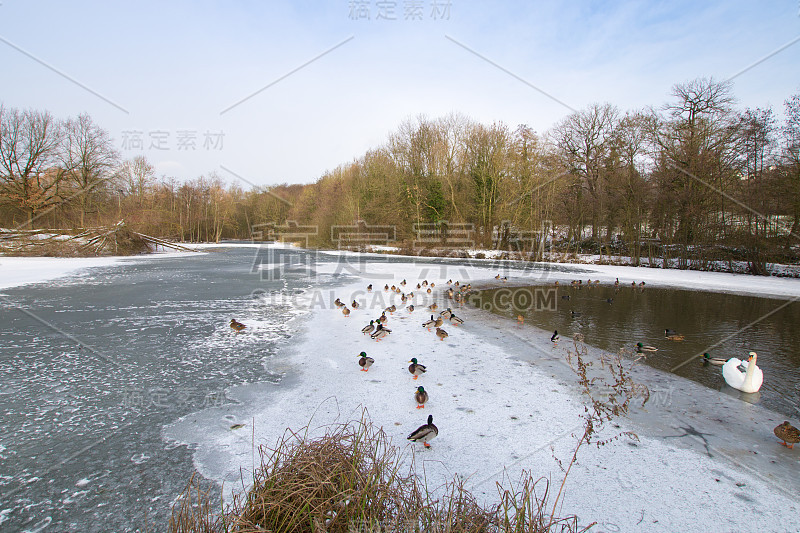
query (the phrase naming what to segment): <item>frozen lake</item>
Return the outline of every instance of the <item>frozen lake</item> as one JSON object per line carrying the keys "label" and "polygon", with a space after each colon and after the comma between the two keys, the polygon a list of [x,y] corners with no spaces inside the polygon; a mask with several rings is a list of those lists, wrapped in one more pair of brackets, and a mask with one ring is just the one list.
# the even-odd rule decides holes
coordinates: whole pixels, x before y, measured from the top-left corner
{"label": "frozen lake", "polygon": [[[162,426],[185,414],[228,402],[224,390],[233,385],[255,382],[275,382],[281,377],[270,370],[269,360],[281,344],[292,336],[285,323],[294,311],[286,305],[263,306],[253,292],[266,291],[290,294],[308,287],[308,281],[285,275],[283,280],[264,279],[252,270],[256,249],[228,249],[222,252],[123,263],[42,284],[4,290],[6,306],[0,308],[3,339],[0,349],[0,450],[2,531],[45,528],[52,531],[125,531],[149,525],[160,531],[167,522],[170,505],[192,475],[192,450],[163,441]],[[248,320],[252,327],[251,335],[237,337],[227,325],[233,317]]]}
{"label": "frozen lake", "polygon": [[[359,257],[355,267],[336,254],[318,254],[292,249],[266,254],[255,248],[225,248],[206,254],[129,261],[40,284],[2,290],[4,305],[0,309],[3,339],[0,351],[0,529],[39,531],[116,531],[163,530],[172,504],[200,463],[221,473],[214,480],[237,478],[238,466],[223,461],[241,445],[243,456],[250,457],[250,425],[240,434],[229,430],[230,424],[251,422],[249,416],[270,405],[274,392],[291,390],[294,367],[286,362],[298,345],[308,311],[296,305],[310,287],[334,290],[346,284],[363,287],[365,262],[380,263],[384,279],[395,263],[408,271],[409,258]],[[363,341],[358,331],[362,320],[380,310],[364,309],[346,322],[336,310],[330,318],[322,310],[322,325],[331,324],[324,350],[304,355],[325,364],[309,373],[325,373],[333,358],[358,352]],[[393,342],[404,353],[419,341],[417,314],[393,318],[396,339],[381,346],[389,358]],[[196,448],[165,437],[165,427],[188,428],[209,443],[236,438],[229,450],[210,443],[199,457]],[[311,398],[278,420],[281,426],[267,430],[269,438],[284,431],[283,418],[302,417],[328,395],[324,386],[303,392]],[[463,272],[455,261],[417,260],[428,278],[459,277]],[[530,280],[567,279],[583,268],[556,264],[547,271],[527,268]],[[466,347],[459,346],[458,332],[445,345],[466,350],[465,356],[480,353],[491,328],[474,323],[474,330],[484,330]],[[453,426],[464,411],[448,408],[442,397],[439,409],[445,409],[443,427]],[[248,324],[247,335],[236,335],[227,325],[232,317]],[[349,391],[354,403],[369,391]],[[394,398],[387,398],[389,411],[399,409]],[[465,453],[454,448],[453,465]],[[520,396],[520,413],[531,409]],[[510,345],[518,341],[512,338],[494,342]],[[614,322],[598,308],[598,318]],[[357,370],[345,379],[363,378]],[[553,424],[544,418],[540,421],[551,431]],[[395,378],[405,383],[409,377],[401,373]],[[380,361],[373,375],[380,378]],[[443,362],[455,359],[441,354]],[[317,304],[327,306],[327,296]],[[382,385],[370,382],[377,392]]]}

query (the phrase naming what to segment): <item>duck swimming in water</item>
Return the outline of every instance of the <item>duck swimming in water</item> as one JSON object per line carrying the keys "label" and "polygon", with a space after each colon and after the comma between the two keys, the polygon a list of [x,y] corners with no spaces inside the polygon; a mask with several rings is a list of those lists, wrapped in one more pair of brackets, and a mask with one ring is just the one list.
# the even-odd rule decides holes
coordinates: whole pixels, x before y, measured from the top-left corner
{"label": "duck swimming in water", "polygon": [[677,341],[682,341],[686,338],[684,337],[686,336],[678,334],[676,331],[669,329],[665,329],[665,336],[668,340]]}
{"label": "duck swimming in water", "polygon": [[705,364],[720,366],[724,365],[728,360],[723,358],[717,357],[713,357],[707,352],[702,355],[701,361]]}

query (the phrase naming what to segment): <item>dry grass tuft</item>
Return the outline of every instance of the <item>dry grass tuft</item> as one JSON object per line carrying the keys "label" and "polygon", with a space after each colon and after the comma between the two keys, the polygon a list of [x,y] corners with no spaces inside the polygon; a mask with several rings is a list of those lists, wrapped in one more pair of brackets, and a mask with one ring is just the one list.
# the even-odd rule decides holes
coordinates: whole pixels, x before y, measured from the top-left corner
{"label": "dry grass tuft", "polygon": [[[481,505],[458,478],[446,486],[431,492],[408,465],[399,448],[393,445],[382,429],[373,425],[365,415],[359,421],[329,426],[322,437],[310,438],[307,429],[299,433],[287,432],[274,448],[260,447],[261,465],[255,472],[252,486],[215,517],[211,503],[211,495],[198,489],[197,482],[192,482],[174,508],[169,530],[175,533],[250,533],[270,531],[278,533],[309,532],[351,533],[356,532],[443,532],[454,533],[499,532],[531,533],[579,531],[576,518],[553,519],[546,513],[548,481],[524,474],[518,490],[505,490],[498,484],[500,503],[490,508]],[[546,485],[539,496],[534,489],[542,483]]]}

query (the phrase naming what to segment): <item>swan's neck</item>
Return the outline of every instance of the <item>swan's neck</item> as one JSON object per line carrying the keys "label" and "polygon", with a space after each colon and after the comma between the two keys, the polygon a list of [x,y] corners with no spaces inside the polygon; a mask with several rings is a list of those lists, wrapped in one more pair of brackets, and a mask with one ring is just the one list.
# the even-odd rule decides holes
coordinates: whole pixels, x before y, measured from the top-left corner
{"label": "swan's neck", "polygon": [[743,387],[747,387],[752,385],[753,378],[754,374],[754,370],[756,366],[756,356],[752,356],[749,362],[745,376],[744,382],[743,383]]}

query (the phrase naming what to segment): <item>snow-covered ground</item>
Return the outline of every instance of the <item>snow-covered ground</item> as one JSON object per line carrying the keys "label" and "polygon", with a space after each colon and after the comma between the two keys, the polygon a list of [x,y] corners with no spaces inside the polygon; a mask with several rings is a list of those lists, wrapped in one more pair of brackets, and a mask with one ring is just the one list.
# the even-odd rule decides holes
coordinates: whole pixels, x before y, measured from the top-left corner
{"label": "snow-covered ground", "polygon": [[[313,417],[313,426],[359,417],[361,407],[366,407],[373,422],[381,425],[398,446],[407,446],[432,488],[457,475],[467,478],[467,487],[486,501],[494,498],[496,481],[516,480],[523,469],[560,483],[561,473],[554,457],[567,462],[581,428],[582,401],[570,370],[562,362],[569,343],[551,346],[548,333],[528,326],[519,329],[497,317],[467,307],[456,312],[467,321],[462,327],[444,326],[451,336],[442,342],[420,325],[432,314],[424,308],[435,300],[443,304],[447,278],[491,285],[499,268],[462,267],[454,260],[439,264],[364,262],[360,273],[350,273],[350,281],[335,290],[311,289],[297,303],[308,310],[290,323],[300,339],[274,362],[288,377],[265,395],[262,386],[235,387],[228,392],[242,404],[209,409],[183,418],[165,430],[167,439],[196,444],[195,461],[200,473],[234,488],[253,466],[254,446],[274,444],[287,428],[300,429]],[[635,376],[657,392],[669,390],[669,397],[657,393],[649,405],[605,433],[629,430],[637,432],[641,442],[618,441],[602,448],[584,446],[568,480],[561,514],[577,514],[582,525],[598,521],[597,531],[797,531],[800,513],[800,451],[782,448],[770,431],[777,423],[774,413],[668,374],[645,368]],[[735,292],[785,298],[800,297],[800,281],[716,273],[588,265],[578,277],[622,282]],[[0,257],[0,288],[51,279],[86,268],[141,258],[41,259]],[[381,288],[407,279],[406,293],[422,278],[437,283],[430,296],[418,290],[413,314]],[[359,330],[394,302],[398,308],[386,324],[394,332],[380,343],[363,336]],[[432,413],[440,432],[430,449],[408,444],[404,438]],[[336,297],[349,304],[354,298],[362,304],[347,319],[331,304]],[[412,392],[421,384],[431,394],[427,408],[416,410]],[[427,366],[428,372],[415,382],[406,368],[412,356]],[[542,282],[541,274],[509,272],[511,283]],[[368,372],[361,372],[356,360],[363,350],[377,361]],[[334,262],[318,264],[319,274],[333,274],[340,266]],[[548,280],[571,279],[569,274],[554,272]],[[234,421],[246,424],[242,430],[229,429]],[[370,294],[365,289],[370,282],[377,288]]]}

